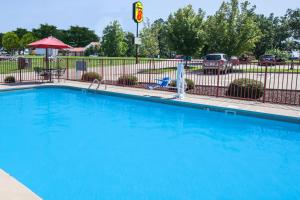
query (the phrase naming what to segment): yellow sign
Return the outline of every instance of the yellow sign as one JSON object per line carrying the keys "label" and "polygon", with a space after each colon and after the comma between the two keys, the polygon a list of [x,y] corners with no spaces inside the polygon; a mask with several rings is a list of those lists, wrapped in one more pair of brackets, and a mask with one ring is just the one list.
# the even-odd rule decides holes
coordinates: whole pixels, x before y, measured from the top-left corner
{"label": "yellow sign", "polygon": [[143,20],[144,16],[143,12],[144,8],[142,3],[140,2],[135,2],[133,5],[133,18],[136,23],[141,23]]}

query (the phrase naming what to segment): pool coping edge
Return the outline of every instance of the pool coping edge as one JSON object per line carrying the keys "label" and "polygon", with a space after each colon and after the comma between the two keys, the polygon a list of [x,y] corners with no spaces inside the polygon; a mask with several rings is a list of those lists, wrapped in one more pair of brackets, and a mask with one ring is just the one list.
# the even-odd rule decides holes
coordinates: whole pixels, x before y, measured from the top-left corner
{"label": "pool coping edge", "polygon": [[240,108],[233,108],[221,106],[210,105],[185,101],[180,100],[172,98],[167,98],[155,96],[143,95],[132,94],[117,92],[114,91],[89,89],[83,87],[71,85],[55,84],[49,85],[41,85],[27,86],[16,88],[0,89],[0,92],[6,92],[24,90],[39,88],[62,88],[80,90],[89,91],[87,92],[95,93],[112,96],[116,96],[134,99],[149,101],[161,103],[171,105],[188,107],[197,109],[204,110],[219,112],[229,114],[246,116],[267,119],[271,120],[288,122],[300,124],[300,117],[291,116],[269,113],[265,112],[248,110]]}

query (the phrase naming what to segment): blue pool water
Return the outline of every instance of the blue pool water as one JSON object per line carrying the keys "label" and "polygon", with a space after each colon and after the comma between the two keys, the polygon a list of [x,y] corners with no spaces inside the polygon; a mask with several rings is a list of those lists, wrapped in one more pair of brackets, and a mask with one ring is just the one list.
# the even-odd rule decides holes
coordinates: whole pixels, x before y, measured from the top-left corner
{"label": "blue pool water", "polygon": [[103,95],[68,89],[45,88],[20,91],[0,93],[0,167],[19,180],[45,200],[124,200],[198,200],[202,199],[247,200],[260,199],[265,200],[300,199],[300,124],[261,119],[252,117],[227,115],[220,112],[213,112],[138,100]]}

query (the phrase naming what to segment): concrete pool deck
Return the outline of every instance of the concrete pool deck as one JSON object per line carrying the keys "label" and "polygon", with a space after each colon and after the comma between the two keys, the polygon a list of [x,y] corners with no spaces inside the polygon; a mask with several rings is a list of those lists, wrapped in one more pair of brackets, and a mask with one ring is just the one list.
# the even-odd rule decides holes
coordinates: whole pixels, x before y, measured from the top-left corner
{"label": "concrete pool deck", "polygon": [[[264,103],[253,101],[248,101],[232,99],[221,98],[211,97],[196,95],[188,95],[182,100],[175,100],[175,102],[191,103],[197,105],[219,107],[230,109],[235,109],[254,112],[297,118],[300,123],[300,106],[295,106],[283,105]],[[11,176],[0,170],[0,199],[11,200],[36,200],[40,198],[28,189],[23,185],[19,183],[13,178]],[[101,85],[98,91],[131,95],[147,98],[148,97],[154,97],[165,100],[172,100],[174,102],[175,93],[168,92],[164,91],[152,90],[141,89],[125,87],[114,86],[108,85],[106,89],[104,85]],[[65,82],[46,84],[41,84],[29,83],[9,85],[4,84],[0,85],[0,91],[20,89],[25,89],[34,87],[47,86],[62,86],[73,87],[82,89],[86,89],[89,87],[90,83],[77,82],[73,81],[65,81]]]}
{"label": "concrete pool deck", "polygon": [[0,170],[0,199],[3,200],[42,200],[38,196],[21,184],[15,179],[8,174],[6,173],[2,170]]}

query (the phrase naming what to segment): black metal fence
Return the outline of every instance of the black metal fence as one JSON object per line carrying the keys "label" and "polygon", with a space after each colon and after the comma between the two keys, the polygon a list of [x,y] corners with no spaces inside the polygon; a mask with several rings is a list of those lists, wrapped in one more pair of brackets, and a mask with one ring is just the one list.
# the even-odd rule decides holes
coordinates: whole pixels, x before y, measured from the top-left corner
{"label": "black metal fence", "polygon": [[[185,62],[186,76],[188,85],[187,89],[187,93],[191,94],[211,96],[252,100],[257,101],[300,106],[300,66],[299,62],[270,63],[246,62],[236,64],[228,73],[224,73],[220,70],[212,70],[208,74],[203,69],[203,62],[199,60]],[[147,88],[148,84],[155,84],[158,80],[169,76],[171,80],[176,80],[177,66],[183,60],[151,59],[140,59],[139,64],[135,64],[135,59],[99,58],[62,58],[54,59],[49,61],[49,69],[46,69],[45,58],[9,59],[0,59],[0,83],[4,83],[7,76],[14,76],[17,82],[33,81],[38,82],[42,82],[47,81],[52,78],[81,81],[84,73],[91,72],[95,72],[101,76],[105,84],[116,85],[127,87]],[[138,80],[135,82],[126,82],[123,76],[134,76]],[[159,89],[174,92],[172,88],[164,87]],[[175,82],[170,84],[174,86]],[[121,82],[120,77],[123,77]]]}

